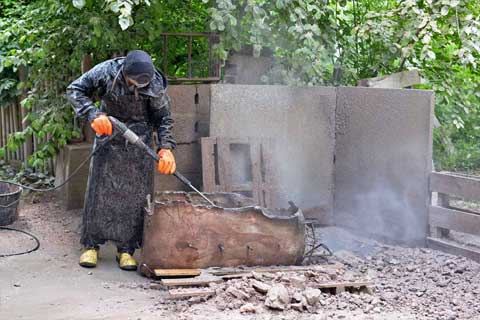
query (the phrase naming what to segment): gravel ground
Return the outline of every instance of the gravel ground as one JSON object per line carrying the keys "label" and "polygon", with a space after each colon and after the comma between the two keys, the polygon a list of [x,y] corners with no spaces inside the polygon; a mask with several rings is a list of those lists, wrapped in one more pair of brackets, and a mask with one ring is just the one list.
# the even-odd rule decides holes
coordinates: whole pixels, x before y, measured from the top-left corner
{"label": "gravel ground", "polygon": [[[85,269],[78,266],[77,261],[81,248],[78,243],[81,217],[81,210],[65,211],[54,197],[29,196],[21,203],[21,217],[13,226],[35,233],[41,241],[41,249],[28,255],[4,258],[0,258],[0,319],[210,319],[385,319],[480,319],[480,265],[470,260],[423,248],[407,248],[387,245],[356,236],[341,228],[323,228],[319,230],[323,241],[336,253],[327,263],[341,266],[334,273],[319,269],[320,264],[314,265],[312,271],[280,273],[268,275],[257,275],[253,278],[231,280],[215,287],[217,294],[209,299],[168,300],[166,289],[150,289],[151,281],[133,272],[126,272],[118,269],[114,260],[114,247],[110,245],[102,247],[100,265],[94,269]],[[314,287],[323,279],[352,280],[371,280],[374,284],[372,292],[343,293],[335,295],[320,292]],[[0,234],[0,254],[29,248],[35,243],[26,236],[2,230]]]}

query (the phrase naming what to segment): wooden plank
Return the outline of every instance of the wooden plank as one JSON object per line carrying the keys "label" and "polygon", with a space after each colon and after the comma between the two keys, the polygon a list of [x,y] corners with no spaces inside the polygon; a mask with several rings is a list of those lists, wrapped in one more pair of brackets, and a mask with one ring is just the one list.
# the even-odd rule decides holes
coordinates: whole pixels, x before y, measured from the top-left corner
{"label": "wooden plank", "polygon": [[0,130],[2,133],[2,140],[0,141],[1,145],[1,147],[5,147],[6,143],[6,138],[5,140],[6,134],[6,126],[4,118],[4,107],[0,107],[0,121],[1,127],[0,125]]}
{"label": "wooden plank", "polygon": [[218,165],[219,181],[222,190],[220,191],[228,192],[232,191],[231,186],[231,176],[230,143],[230,139],[226,138],[217,138]]}
{"label": "wooden plank", "polygon": [[154,273],[156,277],[171,277],[190,276],[198,276],[201,274],[201,270],[197,269],[154,269]]}
{"label": "wooden plank", "polygon": [[[7,127],[5,117],[5,107],[0,107],[0,121],[1,125],[0,129],[2,132],[2,139],[1,144],[2,142],[2,147],[6,147],[7,140],[8,136]],[[8,154],[7,149],[4,156],[4,160],[8,161]]]}
{"label": "wooden plank", "polygon": [[265,203],[263,196],[263,194],[260,188],[262,184],[261,167],[261,144],[259,139],[251,138],[249,139],[250,149],[250,159],[252,167],[252,193],[254,200],[260,205],[264,207]]}
{"label": "wooden plank", "polygon": [[327,272],[334,270],[334,271],[344,268],[340,265],[324,265],[326,266],[316,267],[293,266],[279,267],[273,267],[257,268],[217,268],[207,269],[207,273],[218,276],[237,275],[246,275],[253,272],[258,273],[265,273],[288,272],[316,271]]}
{"label": "wooden plank", "polygon": [[169,298],[172,299],[178,299],[182,298],[195,297],[210,296],[215,294],[215,290],[210,288],[191,288],[189,289],[171,289],[167,292],[169,292]]}
{"label": "wooden plank", "polygon": [[[449,233],[449,229],[443,228],[436,226],[434,226],[430,224],[430,232],[432,237],[438,238],[447,237]],[[450,208],[449,205],[450,201],[449,200],[449,195],[441,193],[438,193],[437,205],[440,207],[446,208]]]}
{"label": "wooden plank", "polygon": [[475,214],[469,213],[458,210],[440,207],[438,206],[430,206],[429,211],[429,221],[430,225],[458,231],[461,232],[477,235],[480,235],[480,214]]}
{"label": "wooden plank", "polygon": [[430,191],[453,195],[470,199],[480,199],[480,179],[475,177],[458,175],[459,174],[432,172],[430,175]]}
{"label": "wooden plank", "polygon": [[345,281],[341,282],[328,282],[320,283],[313,285],[317,288],[342,288],[351,287],[356,288],[372,286],[374,285],[374,283],[370,281]]}
{"label": "wooden plank", "polygon": [[260,189],[264,203],[263,205],[268,208],[276,207],[275,198],[275,193],[277,193],[275,179],[274,161],[273,160],[274,156],[275,140],[272,138],[262,138],[261,152],[261,156],[262,162],[261,166],[262,174],[262,185]]}
{"label": "wooden plank", "polygon": [[412,70],[406,71],[396,73],[389,75],[378,77],[358,80],[357,86],[376,88],[403,88],[412,86],[417,84],[421,84],[421,77],[417,68]]}
{"label": "wooden plank", "polygon": [[466,257],[475,261],[480,262],[480,250],[471,248],[460,244],[455,244],[448,242],[444,240],[427,237],[427,247],[433,249],[442,251],[450,254],[462,256]]}
{"label": "wooden plank", "polygon": [[[22,90],[21,94],[19,97],[18,103],[20,107],[20,110],[22,122],[22,130],[24,130],[30,125],[30,121],[24,121],[28,113],[28,109],[21,107],[21,101],[26,98],[26,90]],[[25,167],[29,167],[28,164],[28,158],[33,152],[33,146],[32,137],[26,137],[24,145],[24,163]],[[27,69],[25,65],[21,65],[18,69],[18,74],[19,80],[23,82],[27,80],[28,75],[27,73]]]}
{"label": "wooden plank", "polygon": [[215,179],[215,174],[214,151],[214,146],[215,138],[201,138],[202,167],[203,187],[203,192],[215,192],[216,188]]}
{"label": "wooden plank", "polygon": [[238,273],[225,275],[221,276],[221,277],[224,281],[234,279],[245,278],[249,278],[253,277],[253,273],[251,272],[242,273]]}
{"label": "wooden plank", "polygon": [[232,192],[248,191],[252,191],[254,187],[253,183],[249,182],[245,183],[239,184],[232,184],[230,188]]}
{"label": "wooden plank", "polygon": [[[21,114],[20,105],[17,103],[15,103],[15,107],[16,123],[17,128],[16,131],[23,131],[22,124]],[[22,144],[19,149],[19,160],[22,161],[24,160],[24,144]]]}
{"label": "wooden plank", "polygon": [[[11,121],[12,133],[16,133],[18,130],[16,118],[16,108],[15,104],[10,104],[11,113],[10,111]],[[20,160],[19,152],[19,148],[13,152],[13,159],[18,160]]]}
{"label": "wooden plank", "polygon": [[207,286],[211,283],[221,283],[225,281],[222,278],[210,275],[200,275],[200,276],[193,278],[166,279],[162,279],[161,282],[162,285],[170,287],[185,286]]}
{"label": "wooden plank", "polygon": [[[7,142],[8,144],[8,139],[12,133],[11,116],[11,106],[7,106],[5,109],[5,113],[7,129]],[[7,149],[8,157],[9,161],[14,160],[14,154],[8,147]]]}

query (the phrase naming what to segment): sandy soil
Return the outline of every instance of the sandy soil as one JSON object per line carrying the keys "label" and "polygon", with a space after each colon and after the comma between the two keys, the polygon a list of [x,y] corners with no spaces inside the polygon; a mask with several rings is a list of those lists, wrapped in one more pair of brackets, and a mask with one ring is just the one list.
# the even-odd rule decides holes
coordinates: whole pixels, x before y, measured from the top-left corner
{"label": "sandy soil", "polygon": [[[290,309],[285,311],[273,311],[259,304],[255,314],[242,314],[235,305],[218,307],[215,297],[207,301],[196,300],[168,301],[166,290],[150,288],[151,281],[134,272],[121,271],[114,260],[115,249],[111,244],[101,247],[99,266],[94,269],[86,269],[78,266],[78,257],[81,251],[79,236],[81,217],[81,210],[65,211],[54,196],[40,197],[36,195],[26,197],[21,204],[19,220],[11,226],[31,232],[41,240],[40,250],[27,255],[0,258],[0,319],[184,319],[313,319],[447,319],[444,313],[429,317],[425,310],[412,307],[395,307],[386,299],[379,302],[380,308],[374,312],[369,306],[340,308],[340,303],[357,297],[325,298],[325,301],[334,301],[327,307],[316,308],[314,312],[298,312]],[[333,228],[324,232],[326,242],[339,253],[335,259],[355,271],[362,272],[374,260],[379,283],[372,296],[379,300],[385,293],[397,290],[389,285],[389,268],[378,269],[378,244],[353,237],[339,236]],[[34,242],[23,234],[0,230],[0,254],[15,252],[33,247]],[[469,261],[468,269],[459,276],[464,282],[468,280],[480,284],[480,266]],[[450,306],[451,319],[460,319],[463,314],[474,320],[475,309],[465,314]],[[435,255],[430,251],[414,251],[409,259],[410,264],[421,255]],[[345,247],[355,247],[362,257],[345,254]],[[408,304],[410,293],[398,290],[403,304]],[[422,276],[410,271],[415,282]],[[472,299],[480,299],[480,290],[477,295],[472,292]],[[444,293],[447,299],[451,288],[447,286]],[[392,283],[399,279],[394,273],[391,277]],[[435,299],[441,299],[437,289]],[[472,279],[467,279],[473,275],[477,275]],[[469,304],[464,307],[473,308]]]}

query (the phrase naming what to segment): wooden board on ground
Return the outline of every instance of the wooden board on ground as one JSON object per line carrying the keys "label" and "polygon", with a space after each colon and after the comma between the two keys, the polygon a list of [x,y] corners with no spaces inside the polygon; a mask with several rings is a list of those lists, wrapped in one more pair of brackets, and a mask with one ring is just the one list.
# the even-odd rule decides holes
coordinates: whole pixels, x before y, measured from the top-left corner
{"label": "wooden board on ground", "polygon": [[463,256],[471,259],[475,261],[480,262],[480,250],[468,247],[464,245],[451,243],[444,240],[437,239],[429,237],[427,239],[427,246],[432,249],[439,250],[455,255]]}
{"label": "wooden board on ground", "polygon": [[302,266],[277,266],[257,268],[215,268],[207,269],[206,271],[211,274],[217,276],[230,276],[239,275],[241,277],[253,272],[260,273],[290,272],[313,271],[317,271],[326,272],[334,270],[335,271],[344,268],[340,265],[324,265],[315,267],[309,266],[308,267]]}
{"label": "wooden board on ground", "polygon": [[215,294],[215,290],[210,288],[190,288],[186,289],[171,289],[167,292],[169,292],[169,298],[172,299],[188,298],[193,297],[207,297]]}
{"label": "wooden board on ground", "polygon": [[210,275],[203,275],[202,273],[202,275],[192,278],[165,279],[161,279],[161,284],[168,287],[189,286],[207,286],[212,283],[220,283],[224,281],[221,277],[218,277]]}
{"label": "wooden board on ground", "polygon": [[336,294],[347,291],[353,291],[357,290],[371,292],[371,287],[375,284],[370,281],[341,281],[339,282],[327,282],[316,284],[315,287],[323,291],[327,291]]}
{"label": "wooden board on ground", "polygon": [[193,277],[198,276],[201,274],[201,270],[197,269],[154,269],[154,273],[156,277],[182,277],[189,276]]}

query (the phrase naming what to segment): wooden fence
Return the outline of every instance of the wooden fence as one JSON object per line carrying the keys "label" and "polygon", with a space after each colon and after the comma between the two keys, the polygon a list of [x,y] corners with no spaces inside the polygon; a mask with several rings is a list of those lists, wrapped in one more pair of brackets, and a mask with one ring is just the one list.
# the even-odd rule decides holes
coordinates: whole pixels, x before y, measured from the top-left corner
{"label": "wooden fence", "polygon": [[[23,121],[26,113],[21,107],[19,103],[12,103],[5,106],[0,106],[0,147],[5,147],[7,144],[8,136],[16,132],[22,132],[26,125]],[[48,138],[43,138],[29,137],[21,147],[15,151],[10,151],[7,147],[4,159],[7,162],[15,166],[20,166],[22,163],[28,166],[28,157],[39,148],[41,144],[46,142]],[[45,171],[53,175],[54,167],[54,160],[47,161],[44,168],[35,168],[41,171]]]}
{"label": "wooden fence", "polygon": [[468,209],[460,208],[452,203],[452,196],[470,200],[480,200],[480,178],[452,173],[442,172],[443,173],[433,172],[430,176],[430,192],[438,192],[438,204],[429,206],[429,214],[430,236],[426,239],[429,247],[450,253],[465,256],[480,262],[480,250],[475,248],[453,243],[445,239],[451,230],[473,235],[480,237],[480,211],[476,212]]}

